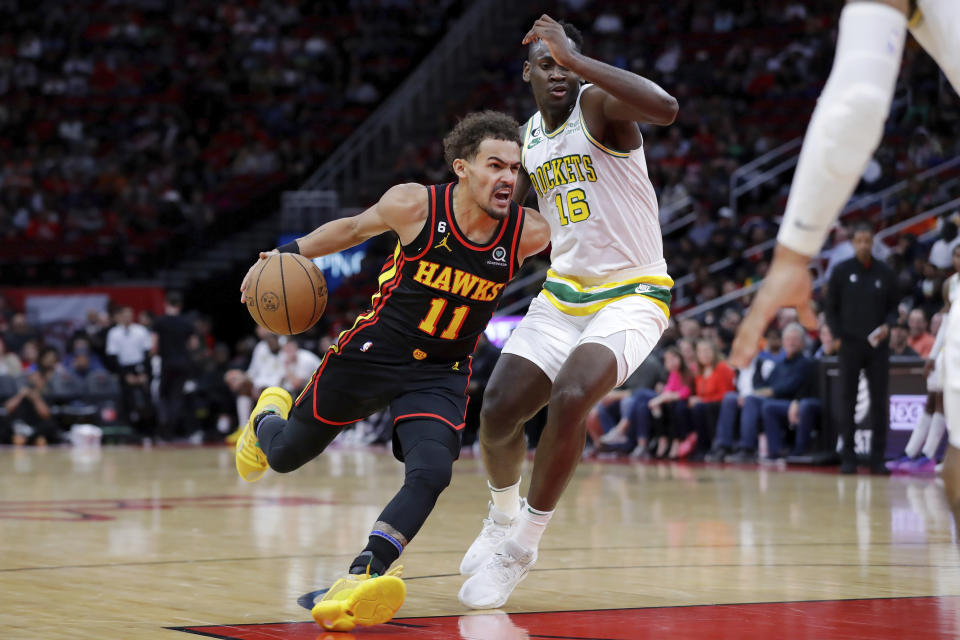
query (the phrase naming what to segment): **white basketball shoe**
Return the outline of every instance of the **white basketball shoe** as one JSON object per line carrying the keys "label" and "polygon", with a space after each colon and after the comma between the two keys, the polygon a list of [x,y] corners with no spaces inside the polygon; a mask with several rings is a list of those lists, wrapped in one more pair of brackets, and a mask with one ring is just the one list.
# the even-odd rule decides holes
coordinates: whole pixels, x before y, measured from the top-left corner
{"label": "white basketball shoe", "polygon": [[[483,525],[480,533],[466,552],[460,564],[460,574],[470,576],[477,572],[492,555],[503,541],[513,530],[519,521],[519,515],[511,519],[506,515],[495,508],[491,501],[488,515],[483,521]],[[521,498],[520,513],[525,507],[527,502]]]}
{"label": "white basketball shoe", "polygon": [[507,538],[481,568],[464,583],[458,595],[460,602],[468,607],[476,609],[494,609],[504,606],[515,587],[526,577],[529,570],[537,561],[537,551],[524,548],[512,538]]}

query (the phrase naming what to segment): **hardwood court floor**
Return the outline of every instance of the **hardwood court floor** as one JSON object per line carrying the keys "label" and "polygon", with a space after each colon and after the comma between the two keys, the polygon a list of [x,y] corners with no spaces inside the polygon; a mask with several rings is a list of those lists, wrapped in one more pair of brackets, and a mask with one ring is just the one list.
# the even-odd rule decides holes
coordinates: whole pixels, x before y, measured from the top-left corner
{"label": "hardwood court floor", "polygon": [[[821,472],[667,464],[585,463],[580,467],[544,538],[538,563],[503,612],[469,616],[455,596],[463,580],[456,574],[461,555],[478,531],[488,497],[477,460],[458,461],[453,482],[403,559],[409,595],[394,624],[357,631],[356,638],[456,638],[493,640],[527,638],[925,638],[960,638],[960,556],[941,490],[932,479],[851,477]],[[231,450],[214,448],[0,449],[0,638],[60,638],[187,639],[193,633],[222,638],[334,639],[350,636],[322,632],[297,600],[330,584],[364,545],[369,527],[402,480],[402,467],[383,451],[337,449],[286,477],[272,473],[251,486],[236,477]]]}

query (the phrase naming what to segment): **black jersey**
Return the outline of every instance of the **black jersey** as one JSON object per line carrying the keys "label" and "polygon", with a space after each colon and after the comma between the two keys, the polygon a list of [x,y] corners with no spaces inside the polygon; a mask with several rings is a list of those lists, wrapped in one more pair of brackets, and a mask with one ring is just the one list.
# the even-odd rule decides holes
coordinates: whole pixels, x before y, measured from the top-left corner
{"label": "black jersey", "polygon": [[373,297],[371,311],[360,316],[352,329],[341,336],[338,343],[345,344],[355,332],[376,323],[396,334],[412,359],[433,362],[461,361],[472,352],[495,310],[504,287],[519,267],[518,249],[524,218],[523,208],[511,202],[508,216],[502,220],[487,243],[480,245],[471,242],[457,226],[453,210],[454,183],[429,186],[429,213],[423,228],[416,238],[405,247],[399,244],[379,275],[379,290]]}

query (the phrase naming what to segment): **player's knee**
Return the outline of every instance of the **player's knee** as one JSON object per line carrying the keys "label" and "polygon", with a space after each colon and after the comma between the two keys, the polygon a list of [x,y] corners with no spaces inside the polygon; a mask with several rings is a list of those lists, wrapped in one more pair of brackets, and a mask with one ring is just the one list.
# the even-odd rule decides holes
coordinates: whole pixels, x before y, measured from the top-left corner
{"label": "player's knee", "polygon": [[405,480],[407,484],[415,485],[422,488],[435,495],[439,495],[450,483],[452,478],[452,464],[438,464],[440,463],[421,466],[408,470]]}
{"label": "player's knee", "polygon": [[511,436],[526,418],[515,394],[510,393],[497,387],[488,387],[485,392],[480,413],[481,436],[489,438],[499,438]]}
{"label": "player's knee", "polygon": [[551,410],[556,410],[563,416],[579,423],[584,419],[592,407],[590,396],[582,384],[574,382],[566,383],[560,382],[554,385],[550,400]]}
{"label": "player's knee", "polygon": [[890,105],[890,97],[882,88],[863,82],[856,82],[822,96],[820,119],[824,144],[822,161],[826,170],[839,176],[859,175],[879,144]]}

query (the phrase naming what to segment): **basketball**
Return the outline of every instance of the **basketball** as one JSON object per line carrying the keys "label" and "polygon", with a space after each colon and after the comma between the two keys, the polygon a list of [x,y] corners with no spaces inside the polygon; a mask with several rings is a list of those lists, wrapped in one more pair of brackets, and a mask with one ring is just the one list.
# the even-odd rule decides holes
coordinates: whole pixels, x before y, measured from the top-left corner
{"label": "basketball", "polygon": [[301,333],[309,329],[319,320],[326,306],[328,292],[322,272],[311,260],[301,255],[292,253],[283,253],[270,256],[255,265],[246,295],[246,302],[249,313],[257,324],[273,333],[281,335],[292,335]]}

